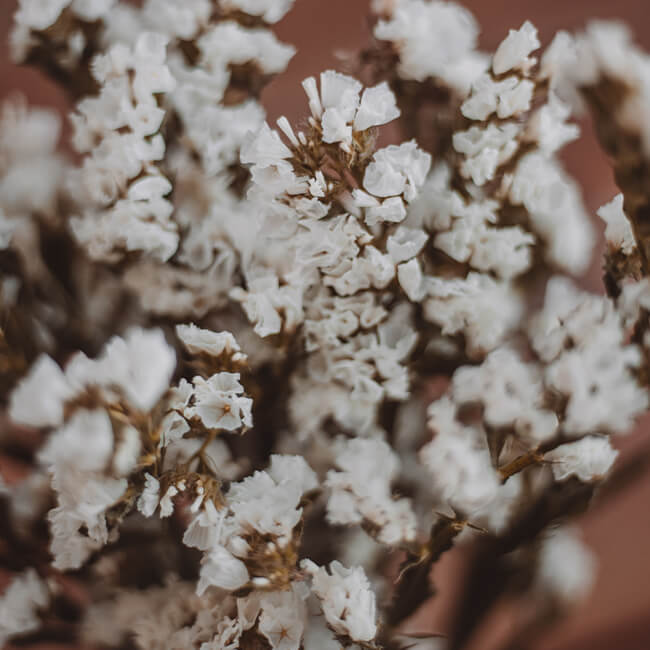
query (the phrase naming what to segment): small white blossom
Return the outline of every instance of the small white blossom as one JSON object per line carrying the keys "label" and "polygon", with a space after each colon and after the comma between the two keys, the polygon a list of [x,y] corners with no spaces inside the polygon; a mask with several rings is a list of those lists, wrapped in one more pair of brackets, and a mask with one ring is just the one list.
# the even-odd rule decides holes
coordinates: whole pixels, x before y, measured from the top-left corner
{"label": "small white blossom", "polygon": [[278,278],[273,276],[254,278],[248,284],[248,291],[238,287],[231,290],[230,295],[233,299],[240,303],[250,321],[255,323],[255,331],[259,336],[264,337],[279,333],[284,327],[290,331],[294,330],[303,320],[302,292],[299,287],[288,285],[280,286]]}
{"label": "small white blossom", "polygon": [[150,410],[162,396],[167,389],[176,364],[176,357],[173,348],[167,344],[162,330],[146,330],[134,328],[127,332],[124,338],[114,337],[106,345],[102,356],[89,369],[88,384],[94,383],[93,376],[98,384],[110,387],[117,386],[135,407],[144,411]]}
{"label": "small white blossom", "polygon": [[189,524],[183,536],[183,542],[186,546],[197,548],[203,551],[207,551],[217,546],[220,542],[223,524],[226,513],[225,509],[218,511],[211,500],[204,501],[203,506]]}
{"label": "small white blossom", "polygon": [[276,131],[271,129],[265,122],[259,132],[254,135],[251,133],[244,143],[241,152],[241,162],[247,164],[253,164],[262,168],[272,165],[276,165],[281,161],[292,156],[291,151],[282,141]]}
{"label": "small white blossom", "polygon": [[327,143],[350,142],[353,131],[363,131],[375,126],[385,124],[399,117],[400,112],[396,105],[395,97],[386,82],[365,89],[361,95],[362,84],[354,78],[328,69],[320,75],[320,95],[314,78],[305,79],[303,86],[308,96],[309,104],[313,117],[321,121],[323,133],[323,141]]}
{"label": "small white blossom", "polygon": [[109,416],[105,411],[101,410],[90,411],[80,410],[73,415],[62,427],[53,433],[39,452],[39,460],[54,471],[59,471],[64,467],[81,469],[85,471],[98,472],[104,469],[113,451],[114,441],[113,430]]}
{"label": "small white blossom", "polygon": [[422,81],[429,77],[437,78],[465,95],[473,80],[488,66],[485,57],[475,50],[479,29],[474,17],[467,9],[451,2],[416,0],[401,0],[390,4],[389,19],[379,20],[374,30],[374,35],[377,39],[393,42],[399,53],[399,73],[404,78]]}
{"label": "small white blossom", "polygon": [[537,29],[527,20],[519,30],[510,30],[509,34],[506,38],[499,46],[493,57],[492,68],[496,75],[500,75],[513,69],[519,69],[526,73],[535,62],[537,60],[529,57],[530,53],[540,47],[540,43],[537,34]]}
{"label": "small white blossom", "polygon": [[273,592],[264,596],[262,600],[258,628],[260,632],[269,642],[274,649],[281,650],[298,650],[301,646],[301,642],[305,628],[306,610],[303,597],[294,586],[292,591],[278,592]]}
{"label": "small white blossom", "polygon": [[194,387],[194,401],[192,405],[185,408],[184,414],[186,418],[198,417],[207,428],[233,431],[243,427],[252,427],[252,400],[243,395],[244,390],[239,381],[239,373],[220,372],[206,380],[198,376],[193,379]]}
{"label": "small white blossom", "polygon": [[[624,326],[628,329],[634,326],[640,317],[643,309],[650,311],[650,279],[644,278],[638,281],[626,283],[622,288],[622,292],[617,301],[617,308],[623,319]],[[644,347],[648,347],[647,342],[644,340]]]}
{"label": "small white blossom", "polygon": [[448,397],[432,403],[428,410],[430,428],[435,432],[435,437],[420,450],[419,455],[421,461],[431,473],[434,490],[442,500],[469,516],[487,505],[496,498],[500,483],[499,478],[492,465],[485,435],[476,428],[465,426],[455,420],[455,407]]}
{"label": "small white blossom", "polygon": [[410,141],[397,146],[392,144],[374,153],[373,159],[366,169],[363,184],[365,189],[371,194],[378,197],[388,197],[403,194],[407,201],[413,200],[424,181],[431,165],[431,155],[419,149],[414,141]]}
{"label": "small white blossom", "polygon": [[290,540],[292,532],[302,517],[302,510],[299,506],[302,496],[301,485],[294,483],[289,476],[280,482],[275,482],[267,472],[257,471],[252,476],[246,477],[242,482],[232,484],[227,494],[229,506],[235,517],[239,526],[246,528],[252,528],[263,534],[272,535],[278,538],[280,545],[286,545]]}
{"label": "small white blossom", "polygon": [[201,52],[204,64],[211,69],[227,69],[230,64],[243,64],[253,61],[265,74],[275,74],[283,71],[295,52],[295,48],[279,41],[273,32],[267,29],[247,28],[232,20],[225,20],[217,23],[198,39],[197,44]]}
{"label": "small white blossom", "polygon": [[516,124],[508,123],[497,125],[490,123],[484,128],[474,126],[466,131],[458,131],[453,136],[453,145],[455,150],[465,155],[466,159],[462,166],[462,171],[465,176],[471,177],[475,185],[482,185],[487,181],[493,179],[498,166],[506,162],[516,150],[518,144],[516,138],[521,128]]}
{"label": "small white blossom", "polygon": [[561,481],[573,475],[577,476],[580,480],[586,482],[602,478],[607,474],[617,457],[619,452],[612,447],[608,437],[600,436],[586,436],[580,440],[562,445],[545,454],[545,459],[551,462],[551,467],[556,480]]}
{"label": "small white blossom", "polygon": [[375,638],[377,631],[375,596],[362,567],[347,568],[337,561],[330,562],[329,570],[305,559],[301,564],[301,568],[312,576],[312,590],[318,597],[327,623],[338,633],[359,642],[370,642]]}
{"label": "small white blossom", "polygon": [[363,131],[373,126],[385,124],[399,117],[400,112],[396,105],[395,96],[385,81],[376,86],[367,88],[362,93],[359,107],[355,116],[353,126],[356,131]]}
{"label": "small white blossom", "polygon": [[131,425],[126,425],[119,431],[119,438],[113,458],[112,467],[117,476],[128,476],[136,467],[141,449],[141,440],[139,431]]}
{"label": "small white blossom", "polygon": [[174,485],[170,485],[163,496],[160,500],[160,517],[163,518],[169,517],[173,512],[174,506],[173,502],[173,498],[179,493],[179,489]]}
{"label": "small white blossom", "polygon": [[543,407],[545,397],[542,371],[537,365],[524,363],[512,349],[500,348],[489,354],[480,366],[463,366],[455,371],[452,381],[452,392],[454,401],[458,404],[471,403],[481,404],[483,408],[483,418],[486,424],[493,428],[513,427],[518,434],[534,443],[539,443],[552,437],[558,428],[558,419],[555,413]]}
{"label": "small white blossom", "polygon": [[158,506],[160,495],[160,484],[158,480],[148,473],[145,473],[145,486],[137,502],[137,509],[146,517],[151,517]]}
{"label": "small white blossom", "polygon": [[39,610],[45,610],[49,604],[50,598],[49,590],[46,584],[38,575],[34,569],[28,569],[24,572],[14,577],[5,591],[0,597],[0,644],[4,645],[12,638],[36,630],[41,626],[38,616]]}
{"label": "small white blossom", "polygon": [[399,474],[399,460],[388,444],[381,440],[356,438],[347,441],[338,439],[336,447],[336,465],[340,471],[329,470],[325,484],[331,491],[327,506],[328,521],[335,524],[355,524],[367,520],[379,529],[377,538],[380,542],[394,546],[401,541],[413,541],[416,533],[416,521],[409,499],[393,499],[391,492],[391,483]]}
{"label": "small white blossom", "polygon": [[272,454],[270,461],[270,465],[267,471],[269,475],[278,485],[288,481],[297,486],[301,493],[308,493],[316,489],[319,484],[318,478],[302,456],[281,454]]}
{"label": "small white blossom", "polygon": [[425,245],[428,239],[428,235],[423,230],[410,228],[402,226],[396,229],[394,233],[388,237],[386,247],[389,255],[395,264],[399,264],[413,258],[418,255]]}
{"label": "small white blossom", "polygon": [[209,586],[214,586],[231,591],[233,591],[244,586],[249,580],[249,574],[245,564],[234,556],[227,550],[221,546],[216,546],[205,555],[201,567],[199,580],[197,586],[197,593],[200,597]]}
{"label": "small white blossom", "polygon": [[545,257],[555,267],[573,274],[581,274],[589,263],[595,239],[593,229],[582,201],[579,189],[555,159],[549,157],[542,152],[533,152],[524,156],[517,166],[510,188],[510,200],[516,205],[523,205],[528,212],[532,230],[538,234],[545,243]]}
{"label": "small white blossom", "polygon": [[622,194],[618,194],[613,200],[599,209],[597,213],[606,224],[605,235],[606,240],[613,250],[620,250],[626,255],[630,255],[636,248],[636,242],[630,221],[625,214],[623,210],[623,204],[624,198]]}
{"label": "small white blossom", "polygon": [[510,76],[500,81],[494,81],[490,75],[484,74],[473,83],[471,95],[464,101],[461,107],[462,114],[469,119],[483,121],[495,113],[502,119],[519,115],[530,109],[534,90],[534,83],[527,79],[520,79],[514,76]]}
{"label": "small white blossom", "polygon": [[196,354],[205,353],[213,357],[218,357],[225,353],[234,359],[239,360],[245,359],[245,355],[241,354],[240,347],[232,333],[227,331],[217,332],[200,328],[193,324],[176,326],[176,334],[181,340],[188,351],[192,354]]}
{"label": "small white blossom", "polygon": [[548,363],[545,372],[545,384],[568,399],[563,427],[570,434],[586,434],[594,431],[621,432],[628,430],[637,415],[647,408],[648,396],[638,383],[632,371],[640,364],[640,351],[637,346],[626,344],[622,320],[610,299],[578,291],[568,280],[556,278],[549,281],[544,308],[534,319],[531,326],[531,340],[539,356]]}
{"label": "small white blossom", "polygon": [[289,11],[295,0],[221,0],[221,4],[224,8],[237,9],[252,16],[261,16],[266,23],[274,23],[278,21]]}
{"label": "small white blossom", "polygon": [[580,130],[578,126],[567,122],[571,114],[571,107],[559,99],[556,93],[550,90],[548,102],[533,114],[526,131],[526,137],[536,141],[541,149],[548,157],[579,136]]}
{"label": "small white blossom", "polygon": [[11,395],[9,407],[9,415],[15,422],[37,427],[46,426],[56,426],[62,424],[64,402],[74,396],[74,391],[69,384],[59,366],[50,357],[43,355],[36,360],[30,369],[29,374],[23,378]]}
{"label": "small white blossom", "polygon": [[462,332],[466,335],[469,353],[485,352],[497,347],[503,338],[519,320],[522,312],[521,298],[516,291],[509,283],[496,281],[487,275],[472,272],[464,279],[446,279],[435,277],[427,279],[426,288],[428,295],[425,305],[425,318],[441,326],[443,334],[454,334]]}
{"label": "small white blossom", "polygon": [[568,527],[564,527],[555,530],[545,539],[540,552],[537,580],[538,586],[556,597],[566,605],[570,605],[583,598],[588,594],[595,580],[597,561],[592,551],[583,543],[574,530]]}
{"label": "small white blossom", "polygon": [[169,37],[177,37],[187,40],[193,40],[200,28],[205,26],[210,18],[211,8],[209,0],[188,0],[180,5],[172,0],[148,0],[144,4],[142,11],[142,16],[144,20],[154,31],[165,34]]}

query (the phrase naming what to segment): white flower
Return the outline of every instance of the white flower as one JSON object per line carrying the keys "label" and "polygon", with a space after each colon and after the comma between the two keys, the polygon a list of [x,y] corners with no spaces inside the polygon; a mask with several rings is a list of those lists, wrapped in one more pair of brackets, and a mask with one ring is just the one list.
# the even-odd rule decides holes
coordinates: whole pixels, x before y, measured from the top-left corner
{"label": "white flower", "polygon": [[264,635],[274,649],[279,650],[298,650],[301,646],[301,642],[305,626],[306,610],[303,599],[296,588],[290,591],[280,592],[273,592],[264,595],[261,604],[261,613],[259,618],[258,627],[259,632]]}
{"label": "white flower", "polygon": [[474,17],[467,9],[451,2],[416,0],[401,0],[390,4],[389,20],[379,20],[374,30],[374,36],[380,40],[392,41],[399,53],[399,73],[402,78],[422,81],[429,77],[438,78],[464,95],[473,81],[488,65],[484,56],[475,51],[479,29]]}
{"label": "white flower", "polygon": [[397,268],[397,276],[400,285],[409,299],[414,302],[419,302],[423,299],[425,295],[424,278],[420,264],[418,260],[414,258],[405,263],[399,264]]}
{"label": "white flower", "polygon": [[233,591],[242,587],[249,582],[249,574],[245,564],[222,546],[215,546],[203,557],[197,589],[197,593],[200,597],[209,586],[215,586],[229,591]]}
{"label": "white flower", "polygon": [[80,410],[75,413],[64,425],[50,436],[46,443],[40,450],[38,456],[41,463],[49,467],[54,471],[60,471],[60,468],[76,469],[85,471],[98,472],[104,470],[113,452],[114,442],[113,428],[108,414],[103,410],[96,410],[92,411]]}
{"label": "white flower", "polygon": [[105,17],[112,8],[116,4],[117,0],[72,0],[71,7],[82,19],[92,22]]}
{"label": "white flower", "polygon": [[227,494],[229,506],[239,526],[245,530],[252,528],[263,534],[272,535],[277,538],[279,545],[284,546],[290,541],[293,530],[302,517],[302,510],[299,506],[302,496],[301,484],[295,484],[289,476],[277,484],[267,472],[258,471],[239,482],[232,484]]}
{"label": "white flower", "polygon": [[378,540],[386,544],[395,545],[402,541],[413,541],[416,533],[416,521],[409,499],[393,499],[391,492],[391,483],[399,474],[399,459],[386,442],[376,439],[353,438],[349,440],[338,439],[336,446],[336,464],[340,471],[329,470],[325,485],[332,491],[327,504],[327,517],[329,522],[336,524],[353,524],[360,523],[365,519],[379,528]]}
{"label": "white flower", "polygon": [[182,3],[178,3],[173,0],[147,0],[142,9],[142,16],[147,24],[153,29],[170,37],[178,37],[185,40],[193,40],[201,26],[205,26],[210,18],[211,8],[209,0],[187,0]]}
{"label": "white flower", "polygon": [[395,97],[393,93],[386,82],[382,82],[376,86],[365,89],[362,94],[360,104],[355,117],[353,125],[356,131],[362,131],[374,126],[385,124],[400,116],[400,112],[396,105]]}
{"label": "white flower", "polygon": [[551,462],[551,467],[556,480],[561,481],[573,475],[577,476],[581,481],[587,482],[600,479],[607,474],[617,457],[619,452],[612,447],[608,437],[602,436],[586,436],[580,440],[562,445],[545,454],[545,459]]}
{"label": "white flower", "polygon": [[530,53],[540,47],[540,43],[537,34],[537,29],[527,20],[519,30],[510,30],[509,34],[506,38],[499,46],[493,57],[492,68],[496,75],[500,75],[512,69],[521,69],[525,74],[534,64],[536,59],[528,57]]}
{"label": "white flower", "polygon": [[559,99],[556,93],[550,89],[548,102],[533,114],[527,128],[527,137],[537,141],[541,150],[548,156],[552,155],[566,144],[576,139],[580,133],[579,127],[566,121],[571,116],[571,107]]}
{"label": "white flower", "polygon": [[50,598],[49,590],[46,584],[38,575],[35,570],[30,568],[13,578],[8,587],[0,597],[0,644],[4,646],[13,637],[37,630],[41,625],[38,617],[39,610],[45,610],[49,604]]}
{"label": "white flower", "polygon": [[211,70],[227,69],[232,64],[238,64],[255,63],[265,74],[276,74],[284,70],[295,53],[295,47],[280,42],[271,30],[256,28],[247,28],[232,20],[224,20],[213,25],[198,39],[197,44],[202,56],[202,62]]}
{"label": "white flower", "polygon": [[418,255],[425,245],[428,239],[427,233],[422,230],[401,226],[394,231],[393,234],[388,237],[386,247],[388,253],[394,263],[398,264],[411,259]]}
{"label": "white flower", "polygon": [[606,223],[605,238],[612,249],[616,251],[621,251],[626,255],[630,255],[636,248],[636,240],[629,220],[623,210],[623,205],[624,199],[623,194],[618,194],[613,200],[600,208],[597,212],[598,216]]}
{"label": "white flower", "polygon": [[151,517],[158,506],[160,495],[159,496],[160,485],[159,481],[154,477],[148,473],[145,473],[145,486],[137,502],[137,509],[146,517]]}
{"label": "white flower", "polygon": [[632,371],[641,363],[640,350],[636,345],[626,345],[622,319],[611,301],[605,297],[579,292],[567,279],[555,278],[549,282],[543,311],[534,318],[531,327],[531,342],[542,359],[548,363],[545,372],[545,384],[568,399],[563,426],[565,431],[572,434],[584,434],[596,431],[611,433],[622,432],[630,428],[635,419],[648,405],[648,395],[639,385]]}
{"label": "white flower", "polygon": [[390,122],[400,115],[394,95],[385,81],[373,87],[366,88],[361,96],[362,84],[352,77],[328,69],[320,74],[320,95],[318,91],[315,78],[311,77],[303,81],[303,87],[308,97],[310,109],[314,118],[321,121],[323,132],[323,141],[327,143],[348,143],[351,139],[353,130],[361,131]]}
{"label": "white flower", "polygon": [[462,114],[469,119],[476,120],[485,120],[494,113],[502,119],[518,115],[530,109],[534,88],[534,83],[527,79],[519,79],[513,75],[499,81],[494,81],[489,74],[485,74],[476,80],[472,87],[472,93],[464,102],[461,107]]}
{"label": "white flower", "polygon": [[475,185],[482,185],[487,181],[493,179],[498,166],[504,164],[518,148],[517,136],[520,129],[519,125],[511,123],[497,125],[490,123],[484,128],[474,126],[467,130],[454,133],[453,138],[453,145],[456,151],[464,154],[467,158],[462,165],[463,174],[467,177],[471,177]]}
{"label": "white flower", "polygon": [[410,201],[414,199],[419,189],[423,184],[431,164],[431,155],[419,149],[414,140],[398,145],[391,145],[375,152],[373,159],[366,169],[363,182],[364,188],[371,194],[378,197],[388,197],[403,194],[406,200]]}
{"label": "white flower", "polygon": [[100,86],[100,94],[83,98],[71,118],[74,130],[73,143],[78,152],[87,154],[82,163],[69,177],[68,185],[80,205],[80,214],[73,214],[70,223],[74,235],[94,259],[112,263],[118,261],[126,251],[144,251],[165,262],[176,250],[179,240],[177,223],[170,218],[174,208],[167,197],[172,188],[168,180],[162,176],[156,164],[164,157],[165,143],[159,130],[166,111],[158,106],[157,95],[172,92],[177,84],[166,63],[166,36],[151,32],[139,33],[132,49],[122,43],[115,44],[103,55],[99,55],[93,60],[92,71]]}
{"label": "white flower", "polygon": [[[163,496],[160,500],[160,517],[163,518],[169,517],[173,512],[174,506],[173,501],[173,497],[179,493],[179,489],[174,485],[170,485]],[[150,494],[148,500],[150,503]]]}
{"label": "white flower", "polygon": [[[627,283],[622,287],[622,291],[617,300],[617,308],[623,319],[623,324],[626,329],[633,327],[640,317],[643,309],[650,311],[650,279],[644,278],[636,282],[631,282]],[[644,347],[648,347],[647,341],[644,341]]]}
{"label": "white flower", "polygon": [[248,290],[238,287],[233,288],[230,292],[230,297],[240,303],[250,321],[255,324],[255,331],[259,336],[263,337],[279,333],[284,328],[291,332],[301,323],[304,317],[302,299],[302,288],[288,284],[280,286],[278,277],[271,275],[250,280],[248,284]]}
{"label": "white flower", "polygon": [[579,188],[554,158],[550,158],[542,152],[533,152],[524,156],[517,166],[510,188],[510,200],[516,205],[523,205],[528,212],[531,227],[545,242],[545,255],[547,260],[556,267],[574,274],[583,273],[590,261],[595,239],[593,229],[582,201]]}
{"label": "white flower", "polygon": [[239,360],[243,360],[246,356],[240,353],[240,347],[232,333],[227,331],[217,332],[200,328],[193,324],[176,326],[176,334],[181,340],[188,351],[192,354],[196,354],[205,353],[213,357],[219,357],[225,353]]}
{"label": "white flower", "polygon": [[245,164],[253,164],[262,168],[272,165],[276,165],[281,161],[291,157],[291,151],[281,140],[277,132],[269,127],[265,122],[256,134],[249,134],[244,143],[241,150],[241,162]]}
{"label": "white flower", "polygon": [[359,104],[359,95],[362,88],[362,84],[352,77],[337,72],[332,70],[328,70],[321,73],[320,78],[320,94],[321,104],[324,111],[333,110],[340,114],[341,118],[347,122],[353,120],[355,114]]}
{"label": "white flower", "polygon": [[440,326],[444,335],[463,332],[467,340],[468,351],[472,354],[489,351],[497,346],[509,330],[518,323],[522,312],[522,305],[520,296],[509,283],[496,281],[486,274],[471,272],[463,279],[445,279],[438,277],[427,278],[426,287],[428,297],[425,303],[425,317]]}
{"label": "white flower", "polygon": [[329,569],[319,567],[310,560],[303,560],[300,567],[312,576],[312,590],[319,598],[322,610],[327,622],[335,632],[359,642],[371,642],[375,637],[377,632],[375,596],[362,567],[347,568],[337,561],[330,562]]}
{"label": "white flower", "polygon": [[[149,411],[158,401],[169,387],[169,382],[176,365],[175,351],[168,345],[161,330],[146,330],[139,328],[133,328],[128,331],[124,338],[114,337],[107,343],[102,356],[98,359],[93,372],[99,385],[110,387],[117,386],[123,391],[129,401],[137,408],[143,411]],[[92,383],[90,376],[87,383]]]}
{"label": "white flower", "polygon": [[485,434],[476,428],[462,425],[455,418],[455,407],[449,398],[445,397],[430,405],[428,412],[430,428],[435,432],[435,437],[420,450],[419,455],[421,461],[431,473],[434,491],[443,501],[471,517],[473,513],[487,506],[496,498],[500,484],[499,477],[493,468]]}
{"label": "white flower", "polygon": [[198,417],[207,428],[233,431],[243,426],[252,427],[252,399],[243,396],[244,389],[239,380],[239,373],[220,372],[206,380],[198,376],[193,378],[194,388],[194,404],[185,408],[184,414],[186,418]]}
{"label": "white flower", "polygon": [[[122,497],[128,485],[127,480],[106,475],[114,448],[114,436],[112,424],[105,410],[88,411],[80,410],[73,415],[62,428],[52,434],[38,456],[39,462],[46,466],[52,478],[52,486],[57,496],[57,506],[48,513],[52,536],[50,550],[54,558],[53,565],[60,569],[79,568],[92,551],[99,549],[108,542],[108,532],[104,512]],[[81,527],[85,527],[85,535],[80,532]]]}
{"label": "white flower", "polygon": [[18,24],[25,25],[34,30],[43,31],[55,23],[64,9],[70,4],[72,0],[21,0],[16,14],[15,19]]}
{"label": "white flower", "polygon": [[[67,467],[53,475],[53,486],[57,494],[59,505],[48,513],[51,535],[50,551],[54,558],[52,563],[55,568],[65,570],[80,568],[92,552],[102,548],[108,541],[108,531],[104,512],[122,497],[128,486],[127,479],[114,479],[86,473],[81,475],[74,471],[74,467]],[[85,527],[85,535],[80,532],[81,527]],[[83,490],[78,489],[83,484]]]}
{"label": "white flower", "polygon": [[299,491],[304,494],[312,491],[318,487],[319,483],[317,476],[302,456],[292,455],[273,454],[270,459],[270,465],[267,472],[278,486],[286,481],[296,485]]}
{"label": "white flower", "polygon": [[262,17],[265,22],[270,23],[274,23],[278,21],[287,13],[294,3],[295,0],[221,0],[221,6],[225,8],[237,9],[250,15]]}
{"label": "white flower", "polygon": [[464,366],[457,369],[452,380],[452,392],[454,401],[460,405],[466,403],[477,403],[483,406],[483,420],[492,428],[514,427],[518,434],[536,444],[552,437],[558,428],[558,419],[555,413],[542,407],[545,397],[542,371],[537,365],[524,363],[514,351],[509,348],[499,348],[489,354],[480,366]]}
{"label": "white flower", "polygon": [[203,506],[187,527],[183,537],[183,542],[186,546],[197,548],[203,551],[208,551],[219,544],[223,527],[223,524],[226,513],[226,509],[217,510],[212,500],[207,500],[203,502]]}
{"label": "white flower", "polygon": [[46,355],[42,355],[33,363],[27,376],[21,380],[10,396],[9,413],[11,419],[18,423],[37,427],[48,426],[56,426],[62,423],[65,402],[74,396],[74,392],[57,363]]}
{"label": "white flower", "polygon": [[124,425],[119,432],[119,438],[116,447],[113,459],[112,466],[117,476],[128,476],[135,468],[137,464],[141,448],[141,440],[139,431],[131,425]]}
{"label": "white flower", "polygon": [[566,605],[570,605],[583,598],[588,594],[595,580],[597,562],[593,553],[580,539],[574,530],[568,526],[557,529],[545,539],[540,551],[537,579],[537,583],[539,587],[557,597]]}
{"label": "white flower", "polygon": [[168,411],[161,424],[161,430],[160,447],[166,447],[175,441],[182,439],[183,435],[191,428],[182,414],[187,406],[193,393],[193,386],[183,378],[177,387],[170,388],[169,399],[167,403]]}
{"label": "white flower", "polygon": [[352,127],[347,125],[345,119],[342,114],[334,108],[327,108],[324,112],[321,118],[323,142],[329,143],[349,141],[352,135]]}

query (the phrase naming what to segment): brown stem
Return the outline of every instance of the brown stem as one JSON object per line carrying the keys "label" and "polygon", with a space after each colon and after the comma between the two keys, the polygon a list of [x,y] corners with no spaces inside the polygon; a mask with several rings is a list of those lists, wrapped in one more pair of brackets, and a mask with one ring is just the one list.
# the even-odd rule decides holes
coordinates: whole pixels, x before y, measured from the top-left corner
{"label": "brown stem", "polygon": [[501,482],[504,483],[512,476],[531,466],[540,464],[544,461],[544,456],[537,449],[527,452],[498,469],[498,472],[501,478]]}

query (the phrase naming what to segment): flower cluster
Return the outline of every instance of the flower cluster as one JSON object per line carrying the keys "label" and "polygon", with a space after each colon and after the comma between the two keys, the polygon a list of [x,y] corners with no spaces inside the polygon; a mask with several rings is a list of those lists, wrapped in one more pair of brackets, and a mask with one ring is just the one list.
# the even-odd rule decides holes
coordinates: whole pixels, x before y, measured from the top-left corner
{"label": "flower cluster", "polygon": [[[568,519],[588,505],[598,485],[626,470],[616,442],[650,406],[650,287],[648,61],[621,27],[597,22],[575,37],[561,32],[541,54],[537,30],[529,21],[510,31],[492,55],[477,50],[478,24],[465,8],[439,0],[372,0],[374,41],[341,72],[332,69],[303,81],[308,113],[298,127],[283,116],[270,126],[260,96],[265,84],[284,69],[295,52],[272,32],[294,0],[51,0],[20,0],[11,41],[14,60],[39,66],[66,90],[75,106],[69,118],[73,157],[57,152],[62,120],[51,112],[11,99],[0,112],[0,395],[6,411],[0,450],[25,471],[17,478],[0,476],[0,561],[16,573],[0,598],[0,641],[48,637],[50,627],[90,646],[139,648],[327,650],[411,647],[406,620],[434,594],[429,570],[452,546],[472,544],[448,643],[459,650],[505,597],[524,594],[533,603],[514,629],[513,647],[550,623],[590,590],[597,564]],[[593,110],[603,146],[613,157],[621,193],[604,207],[606,296],[581,290],[576,278],[590,262],[595,236],[578,187],[560,163],[559,151],[580,134],[570,115],[581,104]]]}

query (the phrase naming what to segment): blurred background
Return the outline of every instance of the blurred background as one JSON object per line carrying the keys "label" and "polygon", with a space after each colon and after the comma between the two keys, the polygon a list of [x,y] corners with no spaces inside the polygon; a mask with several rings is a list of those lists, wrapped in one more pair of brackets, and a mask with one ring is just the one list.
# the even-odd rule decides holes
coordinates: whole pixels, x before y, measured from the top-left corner
{"label": "blurred background", "polygon": [[[588,600],[578,604],[569,616],[546,636],[535,648],[543,650],[650,650],[650,473],[611,499],[579,519],[585,539],[597,555],[600,563],[597,584]],[[284,113],[291,121],[305,116],[307,108],[299,81],[326,68],[341,68],[340,55],[358,50],[370,40],[369,0],[296,0],[296,6],[276,28],[279,38],[296,46],[298,50],[286,73],[275,79],[264,92],[263,99],[271,121]],[[469,0],[463,4],[473,12],[482,28],[481,48],[489,51],[494,49],[511,28],[519,27],[526,18],[536,24],[543,45],[547,44],[558,29],[577,29],[593,18],[621,19],[628,23],[640,44],[650,50],[650,0]],[[64,113],[70,109],[62,92],[39,73],[31,69],[13,66],[9,60],[6,42],[16,4],[15,0],[0,0],[0,101],[17,92],[24,94],[30,103],[55,107]],[[611,171],[592,134],[589,122],[581,122],[583,137],[565,149],[565,164],[581,185],[588,210],[592,214],[617,193]],[[454,576],[462,567],[462,553],[451,552],[436,566],[434,577],[440,591],[435,603],[419,612],[411,623],[413,630],[445,632],[446,615],[454,594]],[[650,443],[650,417],[646,417],[630,435],[618,440],[623,457],[632,455]],[[475,650],[498,647],[498,640],[508,629],[515,611],[505,607],[502,614],[485,633]],[[602,243],[595,251],[592,266],[582,283],[591,290],[601,292]]]}

